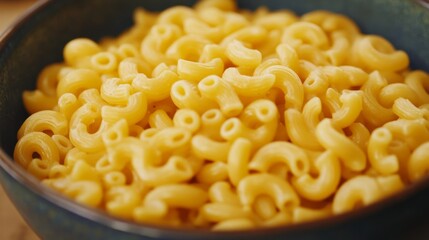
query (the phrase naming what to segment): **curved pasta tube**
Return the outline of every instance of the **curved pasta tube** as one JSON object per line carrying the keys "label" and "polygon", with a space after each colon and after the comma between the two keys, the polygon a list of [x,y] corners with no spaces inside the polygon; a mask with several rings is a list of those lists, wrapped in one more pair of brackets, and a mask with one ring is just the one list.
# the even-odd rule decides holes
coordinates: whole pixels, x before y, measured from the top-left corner
{"label": "curved pasta tube", "polygon": [[340,96],[341,96],[340,92],[339,92],[333,88],[328,88],[326,91],[325,95],[321,98],[323,103],[325,104],[329,111],[328,114],[332,114],[340,109],[341,109],[341,105]]}
{"label": "curved pasta tube", "polygon": [[387,128],[393,135],[393,139],[400,139],[408,145],[411,150],[415,149],[422,144],[429,141],[429,129],[426,120],[421,118],[413,120],[400,119],[386,123],[383,127]]}
{"label": "curved pasta tube", "polygon": [[[124,59],[131,58],[141,58],[140,52],[137,46],[131,43],[120,43],[120,45],[119,46],[115,48],[115,47],[109,49],[109,52],[111,52],[117,57],[118,61],[122,62]],[[119,73],[119,68],[118,71]]]}
{"label": "curved pasta tube", "polygon": [[183,155],[182,153],[187,152],[189,147],[190,147],[190,143],[192,135],[188,130],[181,128],[171,127],[167,127],[157,132],[152,138],[150,145],[164,153],[167,153]]}
{"label": "curved pasta tube", "polygon": [[178,156],[171,156],[164,165],[158,166],[161,161],[161,156],[157,150],[149,147],[139,140],[131,138],[128,138],[123,141],[115,145],[108,153],[109,162],[123,167],[130,162],[134,171],[140,180],[149,186],[156,186],[173,183],[176,183],[188,180],[193,176],[193,171],[188,161],[182,157]]}
{"label": "curved pasta tube", "polygon": [[123,80],[123,81],[127,81],[134,78],[137,75],[141,73],[145,74],[147,76],[151,74],[152,70],[151,66],[147,63],[141,59],[136,57],[127,57],[120,62],[118,68],[118,72],[119,78]]}
{"label": "curved pasta tube", "polygon": [[311,71],[305,80],[304,79],[303,85],[305,92],[306,95],[312,95],[319,96],[325,93],[329,86],[329,81],[328,81],[326,76],[321,69],[317,68],[316,69]]}
{"label": "curved pasta tube", "polygon": [[379,93],[378,98],[380,102],[383,106],[391,106],[394,104],[395,100],[401,97],[407,99],[413,103],[414,104],[419,104],[419,99],[415,92],[409,85],[402,83],[390,83],[381,89]]}
{"label": "curved pasta tube", "polygon": [[211,138],[219,141],[223,139],[221,135],[220,134],[220,130],[223,124],[226,119],[225,117],[219,109],[211,109],[204,112],[201,116],[201,126],[200,133],[203,135],[209,136]]}
{"label": "curved pasta tube", "polygon": [[298,17],[292,12],[287,10],[282,10],[278,11],[267,13],[261,16],[256,16],[256,17],[253,21],[254,25],[261,26],[268,30],[282,29],[298,21]]}
{"label": "curved pasta tube", "polygon": [[106,200],[106,208],[107,212],[115,216],[121,217],[127,219],[132,219],[134,209],[140,204],[141,200],[140,194],[138,189],[134,186],[116,186],[111,188],[107,191],[105,196]]}
{"label": "curved pasta tube", "polygon": [[93,105],[98,108],[100,108],[106,105],[108,105],[101,97],[99,91],[96,89],[86,89],[88,90],[84,90],[79,96],[78,99],[81,105],[88,104],[88,103]]}
{"label": "curved pasta tube", "polygon": [[61,96],[65,93],[71,93],[76,96],[80,96],[79,95],[83,90],[92,88],[99,89],[101,85],[101,79],[99,75],[96,71],[88,69],[76,69],[70,71],[64,78],[60,78],[57,88],[57,96]]}
{"label": "curved pasta tube", "polygon": [[407,166],[408,173],[409,179],[412,182],[416,182],[421,179],[425,176],[429,169],[429,162],[427,157],[427,153],[429,150],[429,143],[424,143],[415,149],[412,153],[409,159]]}
{"label": "curved pasta tube", "polygon": [[265,172],[269,171],[271,167],[279,163],[282,163],[286,165],[293,175],[298,177],[303,175],[309,172],[310,168],[310,164],[309,159],[305,151],[295,145],[288,142],[271,142],[264,146],[259,149],[255,154],[251,160],[248,166],[250,170],[257,170],[255,171]]}
{"label": "curved pasta tube", "polygon": [[237,40],[244,43],[253,45],[256,44],[263,42],[266,38],[268,33],[266,29],[262,27],[258,26],[248,26],[250,27],[245,27],[238,30],[224,38],[220,44],[222,46],[226,46],[231,42],[234,40]]}
{"label": "curved pasta tube", "polygon": [[381,194],[380,189],[377,183],[373,178],[366,176],[357,176],[347,181],[341,185],[334,197],[332,209],[334,214],[340,214],[354,209],[358,203],[363,204],[364,207],[376,201],[382,197]]}
{"label": "curved pasta tube", "polygon": [[139,136],[139,139],[146,144],[152,144],[153,140],[156,135],[156,134],[160,132],[160,129],[153,128],[149,128],[142,131]]}
{"label": "curved pasta tube", "polygon": [[28,113],[32,114],[38,112],[38,111],[49,110],[54,109],[57,103],[57,98],[54,96],[49,96],[41,91],[37,89],[33,91],[24,91],[22,95],[22,98],[24,106]]}
{"label": "curved pasta tube", "polygon": [[397,71],[402,70],[408,67],[409,63],[409,59],[407,54],[403,51],[399,51],[394,49],[390,42],[380,36],[371,35],[367,35],[357,40],[354,47],[355,52],[364,66],[372,70],[378,69],[376,70]]}
{"label": "curved pasta tube", "polygon": [[81,150],[77,147],[73,147],[67,154],[64,159],[64,166],[71,167],[73,167],[79,160],[83,160],[87,163],[92,166],[96,166],[101,159],[105,157],[105,153],[104,151],[94,152],[89,153]]}
{"label": "curved pasta tube", "polygon": [[202,206],[200,211],[201,211],[204,218],[211,222],[221,222],[226,220],[242,218],[247,218],[251,217],[252,213],[252,212],[247,209],[244,209],[240,206],[224,203],[207,203]]}
{"label": "curved pasta tube", "polygon": [[363,151],[359,147],[359,146],[349,139],[344,135],[338,132],[332,125],[332,120],[328,119],[323,119],[318,125],[316,129],[316,135],[319,142],[325,149],[330,150],[336,154],[341,160],[344,165],[351,170],[355,171],[359,171],[363,170],[366,166],[366,157]]}
{"label": "curved pasta tube", "polygon": [[157,20],[158,24],[174,24],[180,27],[182,27],[185,20],[188,19],[192,18],[196,18],[196,14],[194,10],[189,7],[181,6],[174,6],[176,7],[171,7],[163,11],[159,15]]}
{"label": "curved pasta tube", "polygon": [[103,197],[103,191],[100,184],[92,181],[78,181],[76,182],[71,182],[64,187],[63,193],[67,196],[75,200],[76,202],[84,204],[88,206],[95,207],[101,204]]}
{"label": "curved pasta tube", "polygon": [[102,174],[106,174],[110,172],[117,171],[123,171],[125,167],[125,166],[129,161],[129,159],[125,159],[118,161],[114,159],[112,161],[112,158],[108,156],[110,154],[104,154],[106,155],[102,155],[94,165],[95,169],[100,173]]}
{"label": "curved pasta tube", "polygon": [[416,70],[418,71],[413,71],[406,75],[405,80],[404,79],[405,83],[406,84],[415,92],[421,103],[425,102],[429,102],[429,95],[426,89],[428,89],[429,87],[429,75],[423,71],[420,71]]}
{"label": "curved pasta tube", "polygon": [[228,155],[230,147],[231,147],[231,143],[227,142],[222,142],[216,141],[208,137],[203,135],[198,134],[193,137],[191,141],[192,151],[197,157],[205,159],[214,161],[227,162]]}
{"label": "curved pasta tube", "polygon": [[297,74],[290,68],[279,65],[275,65],[267,68],[262,72],[262,75],[271,74],[275,76],[275,81],[273,87],[279,88],[283,92],[285,96],[285,108],[287,109],[294,108],[301,111],[304,101],[304,91],[301,80]]}
{"label": "curved pasta tube", "polygon": [[205,78],[199,82],[198,87],[200,91],[202,96],[217,102],[222,112],[226,117],[230,117],[238,115],[243,109],[243,105],[241,101],[238,97],[232,86],[221,78],[214,75],[212,75]]}
{"label": "curved pasta tube", "polygon": [[280,43],[276,48],[276,52],[279,59],[281,63],[281,65],[283,65],[290,68],[291,69],[296,72],[299,70],[299,58],[297,53],[295,49],[290,45],[286,43]]}
{"label": "curved pasta tube", "polygon": [[276,132],[277,126],[277,122],[273,121],[262,125],[254,129],[247,126],[243,123],[243,121],[237,118],[231,118],[226,120],[220,129],[220,133],[223,138],[231,141],[240,137],[242,137],[250,139],[254,145],[254,148],[258,148],[274,139]]}
{"label": "curved pasta tube", "polygon": [[392,174],[394,175],[380,176],[375,177],[375,181],[376,180],[381,192],[384,198],[392,195],[398,192],[404,188],[404,184],[398,174]]}
{"label": "curved pasta tube", "polygon": [[211,26],[207,23],[203,21],[193,18],[189,18],[191,19],[187,19],[184,21],[184,25],[183,27],[185,32],[189,34],[200,35],[209,40],[216,43],[218,42],[224,37],[223,32],[222,26]]}
{"label": "curved pasta tube", "polygon": [[273,102],[269,100],[264,99],[256,100],[249,104],[247,106],[239,117],[245,123],[250,127],[257,127],[258,125],[265,124],[278,120],[278,112],[277,108]]}
{"label": "curved pasta tube", "polygon": [[341,168],[340,163],[337,157],[330,150],[326,151],[317,158],[314,163],[315,167],[318,171],[318,175],[317,178],[312,177],[308,172],[307,174],[294,178],[292,182],[295,189],[299,195],[307,199],[315,201],[320,201],[327,198],[333,194],[336,190],[339,185],[341,177]]}
{"label": "curved pasta tube", "polygon": [[369,140],[370,137],[370,133],[368,129],[361,123],[352,123],[348,128],[351,133],[351,134],[349,137],[352,141],[356,143],[363,151],[366,151],[367,149],[367,144]]}
{"label": "curved pasta tube", "polygon": [[94,167],[90,165],[84,160],[79,160],[70,168],[72,168],[69,174],[69,178],[73,181],[92,181],[98,183],[100,183],[100,179],[98,173]]}
{"label": "curved pasta tube", "polygon": [[69,138],[63,135],[55,135],[55,134],[51,136],[52,139],[56,145],[58,149],[60,156],[60,161],[62,162],[67,154],[73,147],[72,143],[70,142]]}
{"label": "curved pasta tube", "polygon": [[70,120],[74,112],[81,106],[76,96],[71,93],[66,93],[59,97],[58,102],[58,108],[59,112],[63,114],[67,120]]}
{"label": "curved pasta tube", "polygon": [[40,180],[42,180],[42,181],[50,176],[53,167],[54,168],[56,166],[62,166],[58,164],[50,165],[48,161],[37,158],[35,158],[28,164],[27,169],[28,172]]}
{"label": "curved pasta tube", "polygon": [[111,189],[115,187],[121,186],[125,186],[126,182],[126,177],[124,173],[120,171],[112,171],[104,174],[103,174],[102,178],[102,182],[105,189]]}
{"label": "curved pasta tube", "polygon": [[237,138],[232,144],[230,150],[228,154],[227,165],[228,175],[231,182],[234,186],[237,186],[241,179],[248,175],[248,165],[250,158],[252,147],[252,142],[245,138]]}
{"label": "curved pasta tube", "polygon": [[[167,214],[169,209],[174,208],[194,209],[198,209],[204,205],[208,197],[206,192],[198,187],[187,184],[169,184],[167,185],[159,186],[150,191],[145,197],[143,205],[134,209],[133,216],[135,220],[142,222],[151,222],[155,219],[159,219],[165,217]],[[188,200],[192,199],[192,201]]]}
{"label": "curved pasta tube", "polygon": [[125,119],[121,119],[108,128],[107,130],[102,133],[102,138],[103,142],[107,147],[112,146],[120,142],[125,138],[129,136],[129,127],[127,122]]}
{"label": "curved pasta tube", "polygon": [[210,187],[208,191],[208,194],[210,202],[217,203],[223,203],[232,205],[236,205],[240,206],[241,204],[239,199],[235,191],[231,187],[231,186],[228,182],[224,181],[220,181],[220,182],[213,183]]}
{"label": "curved pasta tube", "polygon": [[223,138],[231,141],[241,137],[249,138],[252,141],[254,148],[258,148],[263,145],[273,140],[276,134],[278,122],[278,112],[274,103],[268,100],[260,99],[262,100],[257,100],[248,105],[239,118],[231,118],[225,121],[220,129],[220,133]]}
{"label": "curved pasta tube", "polygon": [[333,32],[331,35],[332,43],[331,47],[327,50],[326,49],[325,54],[328,58],[331,64],[335,66],[343,65],[347,59],[348,57],[349,50],[351,46],[351,44],[349,41],[347,34],[345,32],[339,31],[341,32]]}
{"label": "curved pasta tube", "polygon": [[392,106],[392,112],[400,118],[403,119],[416,120],[414,119],[424,118],[425,114],[424,110],[417,107],[408,99],[400,97],[394,101],[394,102]]}
{"label": "curved pasta tube", "polygon": [[307,44],[304,44],[296,46],[296,51],[300,59],[309,61],[310,62],[316,65],[321,66],[325,66],[330,64],[328,59],[324,51],[319,49],[315,46]]}
{"label": "curved pasta tube", "polygon": [[386,127],[381,127],[376,129],[371,133],[370,138],[368,144],[368,157],[371,164],[374,169],[381,174],[386,175],[396,173],[399,169],[399,165],[398,158],[394,155],[388,153],[388,145],[392,142],[393,138],[392,134]]}
{"label": "curved pasta tube", "polygon": [[155,67],[161,63],[165,63],[169,64],[171,61],[166,57],[165,53],[168,47],[177,39],[182,35],[182,31],[177,25],[171,24],[166,23],[164,24],[157,24],[152,27],[149,33],[143,40],[141,44],[141,54],[144,60],[152,66]]}
{"label": "curved pasta tube", "polygon": [[296,223],[306,222],[318,219],[325,218],[332,215],[332,210],[330,205],[327,206],[321,209],[315,209],[302,207],[298,207],[294,209],[292,214],[293,216],[293,222]]}
{"label": "curved pasta tube", "polygon": [[307,124],[310,128],[315,128],[318,124],[320,121],[320,116],[322,111],[321,102],[319,98],[317,97],[313,97],[312,99],[308,100],[304,107],[302,111],[302,115],[303,115]]}
{"label": "curved pasta tube", "polygon": [[225,53],[225,48],[219,45],[215,44],[209,44],[205,45],[201,53],[199,60],[199,62],[203,62],[204,63],[212,61],[213,59],[217,59],[217,58],[221,59],[224,64],[224,67],[232,64],[228,58]]}
{"label": "curved pasta tube", "polygon": [[359,87],[366,83],[368,79],[368,74],[361,69],[356,67],[350,66],[342,66],[338,67],[334,66],[324,66],[326,67],[317,68],[311,72],[305,80],[303,84],[306,92],[316,95],[320,95],[325,94],[329,86],[330,86],[338,90],[349,89],[355,87]]}
{"label": "curved pasta tube", "polygon": [[205,97],[201,96],[196,85],[194,83],[184,80],[179,80],[172,85],[170,94],[172,100],[176,106],[180,109],[191,109],[201,114],[210,109],[214,109],[218,108],[218,104],[214,101]]}
{"label": "curved pasta tube", "polygon": [[339,109],[332,114],[332,123],[335,127],[340,129],[345,128],[349,126],[354,123],[361,113],[363,106],[363,99],[361,91],[355,91],[343,90],[343,91],[340,97],[340,100],[342,104],[340,109]]}
{"label": "curved pasta tube", "polygon": [[304,44],[308,44],[316,47],[320,49],[327,49],[329,42],[329,40],[324,31],[320,27],[315,24],[307,22],[297,22],[288,26],[284,31],[282,38],[282,43],[287,43],[295,47]]}
{"label": "curved pasta tube", "polygon": [[106,74],[115,72],[117,70],[118,64],[118,60],[116,56],[112,53],[110,52],[106,52],[102,51],[91,56],[89,60],[92,67],[92,69],[96,70],[97,72]]}
{"label": "curved pasta tube", "polygon": [[161,129],[171,127],[173,126],[173,122],[172,120],[165,110],[162,109],[158,109],[150,114],[149,117],[148,121],[151,128]]}
{"label": "curved pasta tube", "polygon": [[381,89],[387,85],[387,83],[378,72],[371,73],[367,82],[363,85],[361,89],[364,93],[363,98],[363,106],[362,113],[366,120],[374,126],[379,126],[385,123],[393,120],[396,118],[391,109],[383,106],[379,102],[377,97]]}
{"label": "curved pasta tube", "polygon": [[211,43],[210,41],[198,35],[194,36],[186,35],[179,38],[170,45],[166,51],[166,55],[169,59],[177,62],[179,59],[183,59],[191,61],[198,61],[201,54],[203,50],[206,45]]}
{"label": "curved pasta tube", "polygon": [[39,75],[38,76],[36,83],[36,89],[37,89],[48,96],[55,96],[56,94],[56,89],[59,80],[58,75],[62,69],[66,67],[64,64],[60,64],[56,63],[57,64],[51,64],[43,68]]}
{"label": "curved pasta tube", "polygon": [[19,139],[15,147],[14,152],[14,160],[24,168],[28,168],[28,167],[34,159],[39,159],[46,163],[48,169],[52,166],[58,164],[60,159],[60,155],[56,145],[54,141],[49,136],[44,133],[38,132],[30,132]]}
{"label": "curved pasta tube", "polygon": [[255,49],[248,48],[241,42],[237,40],[232,40],[226,47],[226,55],[235,65],[245,67],[252,68],[252,69],[259,65],[261,63],[262,59],[262,53]]}
{"label": "curved pasta tube", "polygon": [[180,127],[184,128],[188,130],[192,133],[196,133],[200,128],[201,124],[201,119],[197,112],[189,109],[180,109],[178,110],[177,110],[173,118],[173,123],[175,127]]}
{"label": "curved pasta tube", "polygon": [[268,196],[267,196],[262,195],[257,197],[253,205],[253,210],[256,215],[260,218],[266,221],[273,218],[278,214],[277,211],[274,201]]}
{"label": "curved pasta tube", "polygon": [[216,161],[211,163],[204,164],[196,175],[196,179],[199,183],[208,184],[214,184],[214,183],[226,180],[228,178],[227,165],[223,162]]}
{"label": "curved pasta tube", "polygon": [[176,73],[169,69],[165,65],[166,69],[160,72],[159,74],[152,78],[148,78],[145,74],[137,74],[132,82],[132,86],[137,90],[142,92],[146,97],[148,101],[159,101],[167,98],[170,94],[173,83],[177,81],[178,77]]}
{"label": "curved pasta tube", "polygon": [[233,231],[250,229],[254,228],[256,224],[251,220],[248,218],[239,218],[235,219],[231,219],[220,222],[213,226],[211,230],[216,231]]}
{"label": "curved pasta tube", "polygon": [[353,20],[344,15],[338,14],[323,10],[317,10],[304,14],[301,20],[311,22],[318,25],[323,29],[328,32],[344,32],[348,34],[352,38],[358,35],[360,32],[358,27]]}
{"label": "curved pasta tube", "polygon": [[56,111],[50,110],[44,110],[35,113],[29,116],[24,122],[19,129],[17,134],[17,138],[19,139],[31,132],[44,132],[48,134],[53,134],[67,136],[69,131],[68,127],[68,121],[63,114]]}
{"label": "curved pasta tube", "polygon": [[99,108],[95,104],[87,103],[81,107],[74,113],[70,122],[69,138],[73,145],[77,147],[82,150],[89,152],[96,152],[101,150],[104,146],[102,140],[102,134],[109,125],[105,122],[100,120],[101,115]]}
{"label": "curved pasta tube", "polygon": [[239,72],[238,68],[231,67],[225,70],[223,74],[222,78],[233,87],[238,95],[251,97],[262,96],[266,94],[270,88],[271,89],[275,82],[275,76],[272,74],[266,74],[258,76],[250,76],[244,75]]}
{"label": "curved pasta tube", "polygon": [[203,79],[208,76],[213,75],[221,76],[224,70],[224,65],[223,61],[219,58],[215,58],[205,63],[188,61],[183,59],[179,59],[177,63],[177,71],[179,78],[197,83]]}
{"label": "curved pasta tube", "polygon": [[86,58],[101,51],[101,49],[98,45],[98,44],[91,40],[86,38],[77,38],[67,43],[65,47],[64,48],[63,55],[66,63],[70,65],[75,66],[77,65],[79,61],[81,61]]}
{"label": "curved pasta tube", "polygon": [[270,30],[267,35],[266,40],[266,41],[257,44],[253,47],[257,50],[262,54],[262,56],[271,56],[276,53],[276,49],[281,40],[282,32],[282,30]]}
{"label": "curved pasta tube", "polygon": [[249,175],[242,179],[237,187],[237,192],[241,202],[244,206],[245,209],[250,209],[252,205],[257,197],[262,194],[265,194],[271,197],[274,201],[277,207],[280,211],[285,210],[292,209],[300,204],[300,200],[292,187],[284,180],[276,176],[265,173],[255,174]]}
{"label": "curved pasta tube", "polygon": [[138,92],[130,96],[128,100],[127,105],[123,106],[103,106],[101,109],[101,114],[103,121],[110,123],[114,123],[123,118],[125,118],[130,125],[134,124],[141,120],[146,114],[147,110],[147,99],[142,93]]}
{"label": "curved pasta tube", "polygon": [[127,83],[123,83],[121,79],[117,78],[110,78],[106,80],[105,80],[101,86],[100,91],[100,95],[103,99],[105,101],[110,104],[115,105],[120,105],[127,104],[129,98],[132,92],[132,87],[131,85]]}
{"label": "curved pasta tube", "polygon": [[307,102],[304,107],[304,111],[302,113],[296,109],[288,109],[284,112],[285,126],[289,137],[294,144],[313,150],[320,150],[322,145],[317,141],[309,141],[309,139],[315,139],[316,136],[314,131],[319,121],[319,116],[322,110],[321,106],[321,102],[319,98],[315,97]]}

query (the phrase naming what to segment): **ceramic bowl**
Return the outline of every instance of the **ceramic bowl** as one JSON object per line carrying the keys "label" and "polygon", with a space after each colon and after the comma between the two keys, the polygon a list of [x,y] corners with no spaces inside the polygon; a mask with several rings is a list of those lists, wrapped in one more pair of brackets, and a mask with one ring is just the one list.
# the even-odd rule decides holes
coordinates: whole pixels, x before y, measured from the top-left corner
{"label": "ceramic bowl", "polygon": [[[429,179],[424,180],[400,193],[361,210],[327,219],[297,225],[265,229],[216,233],[205,230],[176,229],[137,224],[112,217],[102,212],[79,205],[42,185],[35,179],[20,168],[11,158],[16,140],[16,133],[19,127],[27,116],[22,103],[21,94],[26,89],[34,89],[36,76],[45,65],[62,60],[62,49],[69,40],[78,37],[86,37],[97,40],[106,35],[115,36],[132,24],[132,11],[139,6],[154,11],[159,11],[174,5],[192,5],[195,1],[187,0],[164,0],[160,1],[140,0],[44,0],[39,2],[18,23],[7,31],[0,39],[0,181],[6,192],[25,220],[42,239],[49,240],[59,239],[66,240],[102,239],[106,240],[157,239],[277,239],[378,239],[401,238],[412,239],[429,238]],[[289,8],[299,14],[318,9],[324,9],[346,14],[356,21],[364,33],[372,33],[381,35],[390,40],[398,49],[402,49],[410,54],[412,68],[429,71],[429,2],[422,0],[306,0],[302,1],[286,0],[238,0],[239,7],[253,9],[263,5],[273,9]]]}

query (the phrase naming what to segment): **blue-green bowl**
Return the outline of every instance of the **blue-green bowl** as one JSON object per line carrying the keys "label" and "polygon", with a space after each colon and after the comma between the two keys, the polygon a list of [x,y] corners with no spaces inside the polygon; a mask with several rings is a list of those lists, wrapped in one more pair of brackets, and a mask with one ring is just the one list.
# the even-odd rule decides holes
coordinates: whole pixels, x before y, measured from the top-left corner
{"label": "blue-green bowl", "polygon": [[[163,0],[158,1],[142,0],[60,0],[50,1],[44,0],[37,3],[18,24],[8,30],[0,39],[0,181],[8,195],[26,221],[41,238],[47,240],[60,239],[64,240],[127,239],[279,239],[415,239],[429,239],[429,178],[390,198],[358,211],[318,221],[290,226],[257,230],[215,233],[205,230],[174,229],[147,225],[140,225],[109,216],[103,212],[82,206],[60,195],[44,186],[14,163],[11,157],[16,140],[16,132],[27,115],[23,107],[21,95],[25,89],[34,89],[36,76],[45,65],[62,60],[62,49],[69,40],[78,37],[87,37],[97,40],[106,35],[117,35],[132,24],[132,11],[139,6],[158,11],[174,5],[192,5],[195,1]],[[253,9],[259,6],[265,5],[272,9],[289,8],[300,14],[317,9],[325,9],[345,14],[354,19],[365,33],[379,34],[392,41],[397,48],[405,50],[410,55],[412,68],[429,71],[429,15],[428,2],[423,0],[287,0],[239,0],[239,7]]]}

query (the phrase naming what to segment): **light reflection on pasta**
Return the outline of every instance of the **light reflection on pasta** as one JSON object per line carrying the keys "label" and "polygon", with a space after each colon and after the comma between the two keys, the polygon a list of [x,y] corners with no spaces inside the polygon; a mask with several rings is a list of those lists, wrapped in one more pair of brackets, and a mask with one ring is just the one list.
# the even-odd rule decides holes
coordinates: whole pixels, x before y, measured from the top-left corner
{"label": "light reflection on pasta", "polygon": [[202,0],[194,7],[175,6],[160,13],[151,13],[139,8],[135,12],[135,25],[117,38],[104,39],[99,43],[83,38],[73,39],[64,48],[64,62],[48,66],[40,73],[35,90],[23,92],[23,102],[30,115],[19,129],[14,154],[15,161],[44,183],[80,203],[102,209],[112,215],[138,222],[180,227],[206,228],[221,231],[285,225],[324,218],[360,208],[386,197],[423,178],[429,169],[429,74],[421,70],[410,71],[408,55],[380,36],[363,34],[352,20],[345,16],[325,11],[313,11],[300,17],[288,10],[270,11],[263,7],[254,12],[238,10],[234,0]]}

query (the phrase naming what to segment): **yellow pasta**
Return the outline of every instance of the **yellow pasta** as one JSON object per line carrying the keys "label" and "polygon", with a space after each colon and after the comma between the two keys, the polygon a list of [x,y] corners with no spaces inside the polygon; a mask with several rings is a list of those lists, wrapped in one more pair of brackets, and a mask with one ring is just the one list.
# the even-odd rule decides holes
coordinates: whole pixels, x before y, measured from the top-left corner
{"label": "yellow pasta", "polygon": [[202,96],[212,100],[218,103],[219,107],[224,115],[228,117],[236,116],[242,111],[243,107],[242,103],[238,97],[237,93],[234,91],[232,86],[221,78],[215,75],[211,75],[201,80],[198,85],[198,89],[200,90]]}
{"label": "yellow pasta", "polygon": [[64,61],[44,67],[36,81],[36,89],[23,92],[23,103],[30,115],[19,128],[14,153],[15,161],[44,184],[82,204],[102,210],[114,216],[139,223],[181,228],[203,228],[215,231],[229,231],[282,226],[316,220],[358,209],[394,194],[425,177],[429,171],[429,74],[422,70],[411,70],[409,56],[381,36],[362,33],[354,21],[343,15],[322,10],[310,12],[300,16],[286,9],[273,11],[263,6],[254,11],[238,9],[235,0],[201,0],[194,7],[176,6],[154,13],[138,8],[134,14],[135,24],[117,37],[106,38],[98,43],[86,38],[76,38],[66,44],[63,51]]}
{"label": "yellow pasta", "polygon": [[299,194],[306,199],[319,201],[325,199],[334,193],[336,189],[339,184],[341,177],[341,172],[340,165],[339,161],[333,152],[328,150],[317,158],[315,162],[315,168],[317,168],[319,173],[316,179],[312,177],[308,173],[304,175],[296,177],[292,182],[296,189]]}

